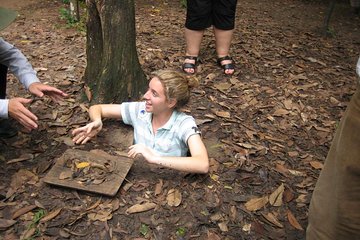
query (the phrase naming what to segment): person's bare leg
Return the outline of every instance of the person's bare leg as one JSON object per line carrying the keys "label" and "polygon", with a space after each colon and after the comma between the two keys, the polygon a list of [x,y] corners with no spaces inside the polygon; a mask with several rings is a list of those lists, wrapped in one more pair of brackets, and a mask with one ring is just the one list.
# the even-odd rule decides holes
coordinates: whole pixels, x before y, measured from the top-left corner
{"label": "person's bare leg", "polygon": [[[216,45],[216,51],[219,59],[220,58],[229,55],[230,45],[231,47],[231,42],[234,30],[222,30],[215,27],[213,27],[215,37]],[[233,62],[230,60],[224,60],[220,63],[223,65],[227,64],[231,64]],[[225,72],[225,74],[233,74],[234,70],[232,69],[226,69]]]}
{"label": "person's bare leg", "polygon": [[[204,31],[205,30],[198,30],[200,31],[195,30],[191,30],[185,27],[186,52],[186,56],[192,56],[196,57],[199,55],[201,42],[203,37]],[[194,73],[195,71],[196,70],[191,68],[187,68],[183,70],[189,73]],[[195,60],[189,59],[185,59],[184,63],[188,63],[195,64]]]}

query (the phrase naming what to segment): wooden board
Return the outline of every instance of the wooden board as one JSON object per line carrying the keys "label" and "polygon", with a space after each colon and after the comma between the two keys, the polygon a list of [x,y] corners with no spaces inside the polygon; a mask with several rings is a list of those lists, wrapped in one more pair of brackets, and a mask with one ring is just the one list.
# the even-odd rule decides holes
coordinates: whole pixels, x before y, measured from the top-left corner
{"label": "wooden board", "polygon": [[[112,156],[100,150],[90,151],[91,152],[73,149],[67,149],[62,156],[58,158],[55,164],[43,179],[46,183],[90,192],[97,193],[109,196],[114,196],[118,191],[133,163],[132,159],[122,156]],[[86,183],[82,182],[77,179],[72,177],[65,179],[61,179],[60,175],[72,174],[72,169],[65,165],[69,159],[76,159],[82,162],[90,162],[98,164],[111,164],[112,171],[107,173],[104,181],[100,184]]]}

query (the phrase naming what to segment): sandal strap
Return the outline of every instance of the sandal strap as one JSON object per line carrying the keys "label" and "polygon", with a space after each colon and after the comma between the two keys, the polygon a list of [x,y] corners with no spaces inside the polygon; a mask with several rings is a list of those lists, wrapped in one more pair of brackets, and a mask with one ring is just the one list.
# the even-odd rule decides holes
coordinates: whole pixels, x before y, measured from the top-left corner
{"label": "sandal strap", "polygon": [[198,56],[185,56],[185,59],[193,60],[197,61],[198,60]]}
{"label": "sandal strap", "polygon": [[222,67],[224,70],[231,69],[235,69],[235,67],[233,63],[228,63],[230,64],[226,64],[222,65]]}
{"label": "sandal strap", "polygon": [[195,69],[196,65],[197,64],[191,63],[184,63],[183,65],[183,69],[190,69],[188,68],[192,69]]}
{"label": "sandal strap", "polygon": [[218,58],[218,60],[217,60],[220,65],[221,63],[221,62],[225,60],[229,60],[233,61],[233,59],[228,55],[226,55],[226,56]]}

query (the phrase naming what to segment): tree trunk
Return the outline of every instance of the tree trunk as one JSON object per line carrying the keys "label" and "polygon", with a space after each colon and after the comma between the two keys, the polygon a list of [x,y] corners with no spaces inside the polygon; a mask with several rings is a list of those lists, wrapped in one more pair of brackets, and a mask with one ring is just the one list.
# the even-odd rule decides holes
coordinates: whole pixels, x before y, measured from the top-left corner
{"label": "tree trunk", "polygon": [[74,20],[75,19],[77,22],[80,21],[79,3],[79,0],[70,0],[70,13]]}
{"label": "tree trunk", "polygon": [[130,100],[137,100],[141,95],[147,86],[147,81],[138,59],[136,48],[135,15],[134,0],[86,0],[88,10],[87,31],[87,64],[84,75],[85,87],[88,91],[87,95],[91,103],[119,103]]}
{"label": "tree trunk", "polygon": [[324,20],[323,31],[324,34],[326,35],[329,31],[329,27],[330,19],[332,15],[336,2],[336,0],[330,0],[327,13]]}

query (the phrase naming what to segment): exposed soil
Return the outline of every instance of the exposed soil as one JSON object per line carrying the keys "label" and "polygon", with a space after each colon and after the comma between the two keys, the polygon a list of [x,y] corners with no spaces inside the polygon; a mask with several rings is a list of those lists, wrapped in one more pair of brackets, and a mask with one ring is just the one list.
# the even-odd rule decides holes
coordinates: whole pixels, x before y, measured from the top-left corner
{"label": "exposed soil", "polygon": [[[40,120],[40,128],[30,133],[19,132],[17,137],[0,141],[1,160],[0,179],[0,239],[67,239],[304,239],[309,201],[337,125],[356,87],[355,65],[360,52],[360,17],[353,14],[348,2],[338,3],[332,16],[330,36],[321,35],[321,29],[327,8],[327,1],[285,0],[257,0],[239,1],[232,53],[237,68],[234,77],[225,77],[215,62],[214,38],[211,30],[207,31],[203,40],[201,54],[202,63],[199,68],[200,87],[193,92],[191,102],[184,110],[198,119],[211,159],[211,172],[206,175],[188,174],[145,164],[139,160],[135,162],[116,196],[108,197],[47,185],[42,180],[58,158],[69,148],[85,150],[100,149],[115,156],[129,145],[129,137],[122,141],[123,130],[132,131],[119,122],[106,120],[104,131],[96,139],[84,146],[72,146],[70,130],[87,122],[87,103],[83,102],[82,77],[86,64],[85,35],[74,28],[67,28],[65,20],[60,19],[59,9],[67,6],[60,1],[1,0],[1,5],[17,9],[21,15],[11,26],[1,32],[1,36],[21,49],[36,69],[41,80],[64,90],[71,96],[59,105],[45,99],[35,101],[30,107]],[[177,0],[136,0],[137,45],[140,61],[146,74],[161,68],[181,68],[184,51],[183,25],[186,13]],[[8,96],[29,96],[16,79],[9,76]],[[155,203],[155,208],[144,212],[127,214],[126,210],[139,203]],[[174,207],[167,197],[174,189],[179,206]],[[45,210],[43,221],[37,221],[42,215],[41,209]]]}

